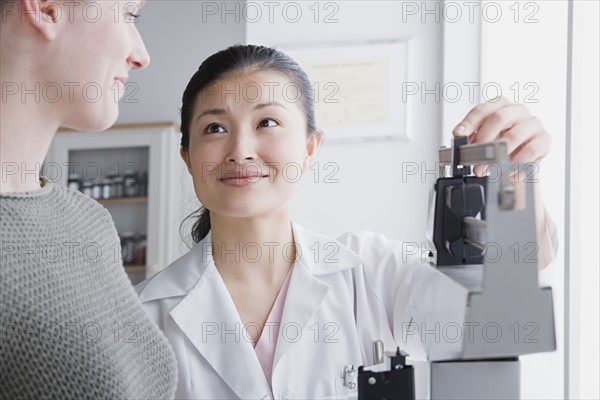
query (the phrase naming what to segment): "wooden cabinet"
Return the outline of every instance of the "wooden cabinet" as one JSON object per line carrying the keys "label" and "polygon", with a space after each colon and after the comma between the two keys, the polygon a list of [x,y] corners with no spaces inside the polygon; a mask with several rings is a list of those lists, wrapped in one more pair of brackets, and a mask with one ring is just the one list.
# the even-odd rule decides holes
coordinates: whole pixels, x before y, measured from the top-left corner
{"label": "wooden cabinet", "polygon": [[42,169],[42,174],[52,181],[81,191],[95,199],[110,212],[120,237],[125,269],[134,284],[156,273],[190,249],[180,235],[180,224],[185,217],[200,206],[194,193],[191,179],[179,154],[180,134],[176,125],[172,123],[128,125],[117,126],[107,131],[95,133],[62,130],[55,136]]}

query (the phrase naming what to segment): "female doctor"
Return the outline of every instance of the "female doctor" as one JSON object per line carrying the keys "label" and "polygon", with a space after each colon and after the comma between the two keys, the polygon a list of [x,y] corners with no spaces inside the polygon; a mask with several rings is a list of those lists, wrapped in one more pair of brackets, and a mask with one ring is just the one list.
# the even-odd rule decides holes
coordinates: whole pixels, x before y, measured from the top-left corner
{"label": "female doctor", "polygon": [[[181,155],[193,179],[195,191],[204,208],[192,231],[195,246],[185,255],[137,287],[141,301],[167,337],[177,356],[179,373],[176,398],[212,399],[253,398],[309,399],[342,397],[349,394],[343,384],[344,365],[372,365],[372,340],[382,339],[386,350],[394,350],[397,345],[415,356],[421,349],[402,342],[397,330],[405,304],[401,300],[410,287],[416,262],[403,263],[401,243],[370,232],[350,232],[336,239],[308,230],[290,219],[290,203],[297,179],[286,175],[287,171],[307,170],[315,159],[324,134],[316,126],[311,86],[306,74],[291,58],[276,50],[260,46],[236,45],[209,57],[191,79],[183,95]],[[454,134],[469,135],[472,142],[489,142],[500,136],[508,140],[512,161],[538,161],[550,151],[550,136],[525,107],[503,99],[474,108],[457,127]],[[552,256],[543,212],[538,220],[541,265],[546,265]]]}

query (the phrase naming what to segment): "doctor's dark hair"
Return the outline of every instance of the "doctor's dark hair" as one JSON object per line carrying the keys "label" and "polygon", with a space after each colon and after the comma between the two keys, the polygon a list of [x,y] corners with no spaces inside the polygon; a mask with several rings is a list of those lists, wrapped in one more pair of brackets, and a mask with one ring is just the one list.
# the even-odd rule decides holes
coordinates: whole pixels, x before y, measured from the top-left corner
{"label": "doctor's dark hair", "polygon": [[[309,78],[299,65],[290,57],[278,50],[264,46],[236,44],[212,55],[205,60],[190,80],[183,94],[181,113],[181,146],[187,153],[189,149],[190,127],[196,104],[202,91],[218,80],[226,78],[229,74],[259,72],[268,71],[283,74],[295,84],[300,94],[300,105],[306,117],[307,125],[307,135],[311,135],[316,129],[316,122],[314,108],[314,96]],[[193,226],[191,235],[195,244],[205,238],[211,228],[209,210],[202,206],[199,210],[188,216],[182,223],[189,218],[197,218]]]}

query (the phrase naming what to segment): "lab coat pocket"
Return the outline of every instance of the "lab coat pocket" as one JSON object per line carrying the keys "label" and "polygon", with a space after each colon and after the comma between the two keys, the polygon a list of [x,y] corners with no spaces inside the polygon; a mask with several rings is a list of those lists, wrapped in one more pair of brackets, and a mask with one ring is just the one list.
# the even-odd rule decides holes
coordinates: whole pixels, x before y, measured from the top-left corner
{"label": "lab coat pocket", "polygon": [[358,391],[356,386],[352,389],[345,385],[343,378],[336,378],[335,383],[336,395],[336,399],[357,399],[358,395]]}

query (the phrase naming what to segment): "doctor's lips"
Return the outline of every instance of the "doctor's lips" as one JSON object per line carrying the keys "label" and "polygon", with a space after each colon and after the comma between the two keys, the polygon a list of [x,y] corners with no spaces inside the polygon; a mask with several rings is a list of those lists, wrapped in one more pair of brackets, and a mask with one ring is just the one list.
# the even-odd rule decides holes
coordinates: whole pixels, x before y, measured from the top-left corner
{"label": "doctor's lips", "polygon": [[263,178],[269,177],[269,175],[262,175],[258,173],[226,173],[220,180],[225,184],[231,186],[237,187],[246,186],[255,183],[259,181]]}

